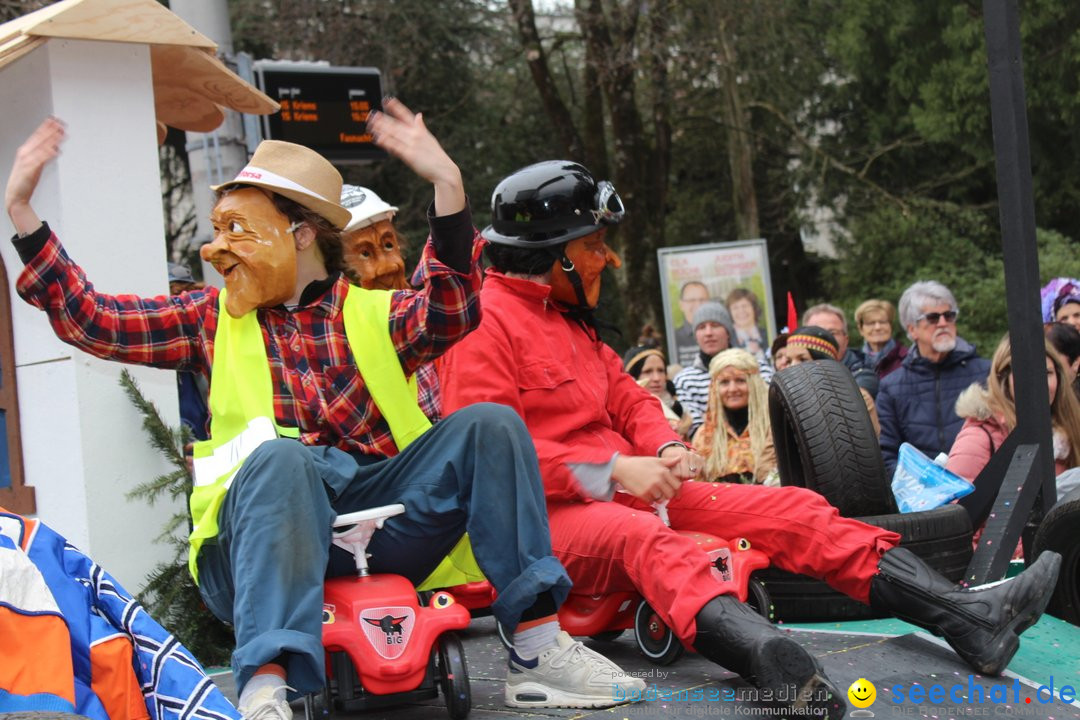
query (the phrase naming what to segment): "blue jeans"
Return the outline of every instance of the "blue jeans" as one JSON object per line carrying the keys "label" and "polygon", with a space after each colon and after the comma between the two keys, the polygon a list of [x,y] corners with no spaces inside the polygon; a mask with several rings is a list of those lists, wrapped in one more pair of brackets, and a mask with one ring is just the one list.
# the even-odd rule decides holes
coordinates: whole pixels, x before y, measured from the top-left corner
{"label": "blue jeans", "polygon": [[215,542],[204,545],[198,558],[201,595],[215,615],[234,625],[236,644],[231,663],[239,691],[257,668],[286,653],[288,683],[302,693],[316,691],[324,685],[324,655],[320,638],[324,577],[356,572],[352,558],[336,547],[331,556],[331,529],[335,515],[393,503],[404,503],[407,512],[388,520],[369,545],[371,571],[401,574],[416,583],[422,582],[467,530],[479,566],[499,594],[492,613],[511,628],[541,592],[550,591],[557,605],[562,603],[572,585],[564,569],[552,555],[545,503],[535,450],[524,424],[512,410],[495,404],[478,404],[450,414],[394,458],[356,457],[335,448],[305,445],[284,438],[264,443],[244,463],[227,494],[219,516],[220,532]]}

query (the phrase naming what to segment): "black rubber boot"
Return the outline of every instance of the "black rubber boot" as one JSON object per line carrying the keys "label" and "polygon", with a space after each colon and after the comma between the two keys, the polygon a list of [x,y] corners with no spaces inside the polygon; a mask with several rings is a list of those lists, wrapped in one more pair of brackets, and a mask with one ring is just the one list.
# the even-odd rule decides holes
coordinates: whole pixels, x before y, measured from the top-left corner
{"label": "black rubber boot", "polygon": [[847,709],[843,696],[828,679],[814,657],[786,633],[780,630],[759,614],[733,596],[721,595],[710,600],[696,616],[697,630],[693,648],[702,656],[735,672],[762,691],[759,696],[761,703],[774,709],[773,719],[813,717],[840,720]]}
{"label": "black rubber boot", "polygon": [[1019,647],[1019,635],[1038,620],[1044,610],[1055,587],[1061,562],[1060,554],[1044,551],[1034,563],[1017,576],[1002,582],[966,589],[952,583],[928,566],[921,558],[904,548],[895,548],[882,556],[878,566],[879,573],[871,580],[870,605],[944,638],[967,663],[983,674],[997,676],[1003,671]]}

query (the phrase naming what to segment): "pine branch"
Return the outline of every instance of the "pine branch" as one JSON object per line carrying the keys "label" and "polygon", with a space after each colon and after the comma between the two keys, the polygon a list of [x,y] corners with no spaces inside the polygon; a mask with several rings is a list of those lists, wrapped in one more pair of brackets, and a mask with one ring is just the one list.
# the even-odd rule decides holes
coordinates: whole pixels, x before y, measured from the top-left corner
{"label": "pine branch", "polygon": [[[143,395],[140,389],[128,370],[124,369],[121,373],[120,383],[131,401],[143,416],[143,426],[149,437],[151,445],[165,456],[169,463],[178,468],[186,468],[183,452],[183,443],[178,444],[177,431],[172,430],[162,419],[156,406]],[[178,434],[182,437],[185,430],[181,429]]]}
{"label": "pine branch", "polygon": [[[209,665],[227,663],[234,644],[232,631],[207,609],[188,571],[187,563],[188,543],[177,534],[182,530],[190,531],[188,515],[186,511],[175,513],[167,520],[155,541],[172,546],[173,552],[172,561],[158,564],[151,573],[139,598],[151,615],[167,628],[203,663]],[[143,416],[143,427],[151,443],[176,469],[138,485],[127,494],[128,499],[142,499],[153,505],[166,492],[173,499],[190,496],[193,482],[182,450],[191,439],[190,430],[183,426],[174,430],[164,422],[154,404],[145,398],[128,371],[122,370],[120,383],[131,401]]]}

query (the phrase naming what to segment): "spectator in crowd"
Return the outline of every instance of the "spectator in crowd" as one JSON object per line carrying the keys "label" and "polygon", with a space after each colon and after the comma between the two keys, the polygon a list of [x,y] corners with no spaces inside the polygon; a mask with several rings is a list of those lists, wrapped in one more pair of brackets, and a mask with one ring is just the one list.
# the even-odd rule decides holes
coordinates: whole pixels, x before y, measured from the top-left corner
{"label": "spectator in crowd", "polygon": [[892,478],[901,442],[908,442],[929,457],[934,458],[950,449],[963,421],[955,412],[956,399],[970,384],[986,377],[990,363],[977,355],[975,347],[957,335],[958,306],[954,297],[947,287],[936,281],[919,281],[904,290],[899,303],[900,320],[913,344],[900,369],[883,378],[877,404],[881,425],[880,443],[888,477]]}
{"label": "spectator in crowd", "polygon": [[685,368],[692,363],[698,352],[698,343],[696,337],[696,324],[695,320],[697,309],[704,303],[709,301],[709,294],[706,285],[699,281],[690,281],[685,283],[680,290],[679,305],[683,320],[682,324],[676,328],[675,335],[674,361]]}
{"label": "spectator in crowd", "polygon": [[646,323],[642,327],[637,340],[637,345],[640,346],[655,348],[661,348],[663,344],[661,336],[652,324]]}
{"label": "spectator in crowd", "polygon": [[838,344],[840,352],[839,360],[851,371],[858,385],[869,393],[872,397],[876,397],[879,387],[880,379],[868,363],[863,353],[850,347],[845,312],[840,308],[826,302],[807,308],[803,315],[802,325],[824,328],[831,334]]}
{"label": "spectator in crowd", "polygon": [[893,326],[895,318],[894,306],[888,300],[870,299],[860,304],[855,312],[855,322],[864,341],[862,351],[867,365],[877,373],[878,377],[882,378],[899,368],[908,351],[907,347],[896,340],[893,336]]}
{"label": "spectator in crowd", "polygon": [[[838,343],[827,330],[814,326],[806,326],[797,329],[788,336],[783,352],[789,367],[790,366],[812,361],[839,361]],[[868,391],[860,387],[859,391],[863,399],[875,433],[879,437],[881,431],[879,417],[874,400]]]}
{"label": "spectator in crowd", "polygon": [[1044,323],[1057,321],[1067,323],[1080,330],[1080,280],[1060,277],[1052,280],[1041,289],[1041,303]]}
{"label": "spectator in crowd", "polygon": [[742,348],[748,351],[759,361],[765,360],[765,349],[767,345],[767,336],[766,329],[760,324],[763,314],[760,302],[757,297],[751,290],[744,288],[735,288],[727,295],[726,304],[733,321],[735,336],[731,342],[732,347]]}
{"label": "spectator in crowd", "polygon": [[[1014,634],[1036,620],[1060,568],[1060,556],[1048,552],[1017,578],[986,590],[960,590],[898,545],[900,535],[841,516],[818,494],[803,488],[683,482],[697,474],[702,458],[685,447],[665,421],[655,400],[623,371],[621,359],[598,338],[591,316],[599,298],[602,269],[621,262],[605,242],[607,226],[621,221],[623,207],[610,183],[596,181],[583,166],[565,160],[526,166],[500,182],[493,194],[493,224],[484,230],[490,264],[481,293],[483,317],[479,327],[447,354],[440,370],[446,408],[457,409],[480,401],[511,406],[524,420],[535,441],[544,482],[553,549],[566,563],[577,593],[639,592],[685,645],[767,691],[758,695],[775,717],[814,716],[840,719],[845,703],[812,656],[795,639],[737,600],[700,545],[677,529],[721,532],[730,537],[744,537],[768,555],[775,566],[815,576],[857,599],[943,634],[957,651],[982,672],[999,673],[1016,648]],[[656,513],[654,505],[666,501],[670,528]],[[506,693],[530,692],[510,680]],[[511,668],[521,664],[512,653]]]}
{"label": "spectator in crowd", "polygon": [[[201,441],[208,439],[209,408],[207,402],[209,388],[206,378],[200,374],[184,370],[176,372],[180,417],[181,423],[191,431],[192,439]],[[168,270],[170,294],[174,295],[203,289],[204,284],[195,280],[189,266],[174,262],[168,262]],[[190,456],[189,447],[185,447],[185,453]]]}
{"label": "spectator in crowd", "polygon": [[1075,394],[1080,398],[1080,331],[1071,325],[1059,322],[1054,322],[1043,325],[1046,337],[1066,362],[1069,376],[1068,386],[1072,388]]}
{"label": "spectator in crowd", "polygon": [[708,402],[709,387],[711,380],[708,369],[710,361],[717,353],[728,348],[735,331],[730,315],[722,303],[715,301],[709,301],[700,305],[695,312],[695,335],[698,351],[689,365],[684,364],[683,368],[673,379],[677,396],[683,407],[692,417],[690,437],[694,435],[703,422]]}
{"label": "spectator in crowd", "polygon": [[705,459],[699,479],[715,482],[732,482],[769,485],[779,485],[776,454],[773,446],[768,407],[768,391],[761,377],[757,360],[745,349],[731,348],[716,355],[710,363],[711,384],[705,422],[694,437],[694,447]]}
{"label": "spectator in crowd", "polygon": [[[999,344],[993,356],[985,383],[974,383],[961,393],[956,403],[956,414],[965,420],[949,452],[946,468],[973,483],[994,454],[1015,427],[1017,423],[1010,338],[1007,334]],[[1080,403],[1067,386],[1068,374],[1062,358],[1046,340],[1045,359],[1053,436],[1052,446],[1057,476],[1080,465]],[[1022,557],[1022,549],[1018,546],[1016,557]]]}
{"label": "spectator in crowd", "polygon": [[624,356],[624,368],[642,387],[659,399],[666,418],[671,426],[683,439],[687,438],[692,417],[685,412],[675,395],[674,384],[668,378],[666,368],[666,360],[662,352],[658,347],[646,344],[642,344],[629,349]]}
{"label": "spectator in crowd", "polygon": [[[43,169],[59,152],[65,127],[49,117],[18,150],[4,197],[16,233],[15,248],[26,265],[17,287],[23,298],[46,313],[58,337],[99,358],[202,372],[210,377],[211,441],[196,450],[189,567],[208,608],[235,628],[233,667],[241,712],[250,720],[292,720],[285,692],[316,693],[326,682],[321,620],[324,578],[355,573],[353,559],[329,542],[334,515],[402,502],[406,512],[388,520],[370,544],[372,572],[397,572],[420,584],[467,531],[477,565],[499,593],[492,612],[511,628],[528,667],[513,676],[529,681],[533,706],[614,704],[612,685],[644,691],[644,684],[578,644],[559,644],[556,610],[570,589],[570,579],[552,554],[536,451],[521,419],[507,408],[489,404],[469,408],[429,424],[406,378],[479,325],[480,243],[472,223],[460,171],[417,115],[393,98],[367,120],[376,142],[433,186],[434,200],[427,213],[432,232],[423,289],[382,294],[355,290],[345,272],[340,236],[351,215],[339,204],[341,176],[329,162],[305,146],[264,140],[238,177],[219,186],[211,217],[215,235],[200,254],[223,274],[225,287],[146,299],[98,293],[30,204]],[[601,673],[606,701],[582,701],[582,690]]]}
{"label": "spectator in crowd", "polygon": [[784,332],[778,335],[774,340],[770,350],[770,354],[775,372],[778,372],[791,365],[791,361],[786,352],[786,345],[790,333]]}

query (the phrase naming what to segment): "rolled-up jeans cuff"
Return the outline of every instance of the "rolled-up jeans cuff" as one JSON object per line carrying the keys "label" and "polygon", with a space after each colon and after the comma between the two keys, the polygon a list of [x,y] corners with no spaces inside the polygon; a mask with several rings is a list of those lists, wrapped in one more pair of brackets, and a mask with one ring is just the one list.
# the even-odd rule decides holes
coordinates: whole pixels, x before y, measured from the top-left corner
{"label": "rolled-up jeans cuff", "polygon": [[562,565],[552,556],[547,556],[533,563],[500,592],[492,607],[493,614],[506,628],[516,628],[522,613],[534,604],[538,595],[545,590],[550,592],[557,608],[564,602],[573,584]]}
{"label": "rolled-up jeans cuff", "polygon": [[237,647],[232,656],[232,667],[238,693],[243,688],[257,669],[285,653],[288,657],[287,677],[289,686],[297,692],[289,696],[293,698],[320,690],[325,684],[324,650],[319,639],[309,634],[293,630],[278,629],[263,633],[241,647]]}

